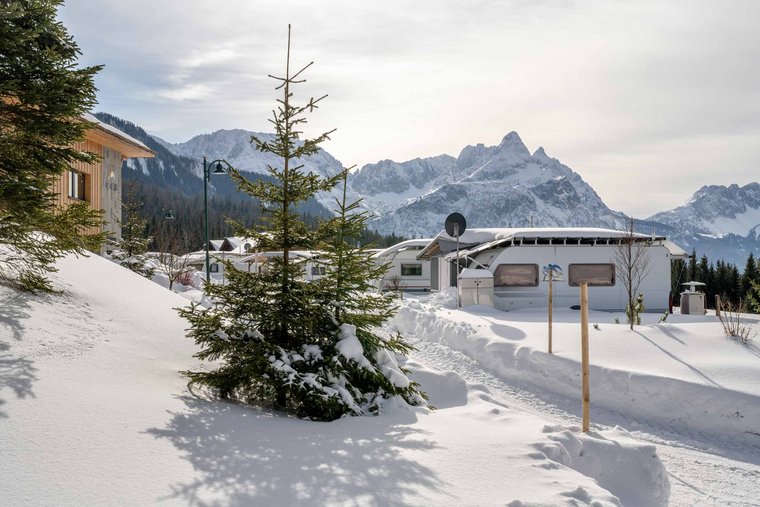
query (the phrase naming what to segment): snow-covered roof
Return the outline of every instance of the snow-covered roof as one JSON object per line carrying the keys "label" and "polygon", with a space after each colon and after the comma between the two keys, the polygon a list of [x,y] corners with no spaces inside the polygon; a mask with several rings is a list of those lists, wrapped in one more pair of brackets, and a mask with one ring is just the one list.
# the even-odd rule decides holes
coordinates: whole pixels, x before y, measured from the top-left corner
{"label": "snow-covered roof", "polygon": [[401,251],[412,249],[420,249],[428,245],[433,240],[429,239],[415,239],[403,241],[397,244],[377,252],[372,256],[376,258],[391,256]]}
{"label": "snow-covered roof", "polygon": [[132,137],[115,127],[101,121],[93,115],[89,113],[84,113],[81,118],[85,121],[94,125],[98,129],[104,132],[108,135],[114,137],[119,141],[121,141],[120,146],[122,154],[128,157],[152,157],[156,154],[150,148],[140,141]]}
{"label": "snow-covered roof", "polygon": [[[601,241],[616,239],[627,236],[627,231],[599,228],[483,228],[466,230],[459,238],[459,248],[473,254],[503,244],[513,242],[517,243],[527,241],[534,240],[538,243],[568,240]],[[441,254],[447,254],[453,250],[457,241],[455,237],[448,235],[445,231],[441,231],[418,255],[418,259],[424,259]],[[648,239],[665,241],[664,236],[654,236],[638,233],[633,233],[634,237],[641,240]]]}
{"label": "snow-covered roof", "polygon": [[671,258],[676,259],[682,259],[684,260],[690,257],[688,253],[675,243],[671,240],[665,239],[662,243],[668,250],[670,252]]}
{"label": "snow-covered roof", "polygon": [[[618,238],[626,236],[629,232],[619,230],[600,228],[483,228],[479,229],[470,229],[461,234],[459,239],[460,243],[482,243],[490,241],[506,239],[527,238],[553,239],[572,238]],[[451,241],[456,241],[455,237],[449,236],[445,231],[441,231],[434,239],[447,239]],[[635,237],[646,238],[651,236],[634,232]]]}
{"label": "snow-covered roof", "polygon": [[240,253],[247,253],[249,249],[253,248],[257,245],[257,241],[255,239],[237,236],[239,237],[225,237],[218,249],[220,251]]}
{"label": "snow-covered roof", "polygon": [[[282,257],[283,253],[282,251],[266,251],[264,252],[257,252],[241,259],[241,262],[253,263],[256,262],[266,262],[269,258]],[[316,251],[291,250],[289,253],[289,258],[304,261],[319,258],[322,252]]]}

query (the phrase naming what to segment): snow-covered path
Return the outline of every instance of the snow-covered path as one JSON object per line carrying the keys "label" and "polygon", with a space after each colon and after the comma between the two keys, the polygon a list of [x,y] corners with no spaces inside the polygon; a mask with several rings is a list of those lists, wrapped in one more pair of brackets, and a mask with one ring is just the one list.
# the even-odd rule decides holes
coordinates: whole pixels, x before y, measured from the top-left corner
{"label": "snow-covered path", "polygon": [[[617,425],[625,427],[640,441],[656,444],[657,452],[669,473],[671,485],[670,505],[677,506],[711,505],[754,506],[760,505],[760,446],[753,448],[736,447],[724,442],[716,442],[703,435],[685,437],[645,423],[637,423],[632,427],[630,420],[612,412],[594,407],[592,398],[592,425],[598,429],[609,429]],[[443,344],[421,340],[413,336],[407,336],[418,350],[412,354],[411,359],[434,368],[456,372],[470,385],[486,387],[497,402],[518,410],[528,412],[559,424],[580,425],[580,396],[575,400],[560,397],[536,385],[507,381],[485,370],[479,363],[468,356]]]}

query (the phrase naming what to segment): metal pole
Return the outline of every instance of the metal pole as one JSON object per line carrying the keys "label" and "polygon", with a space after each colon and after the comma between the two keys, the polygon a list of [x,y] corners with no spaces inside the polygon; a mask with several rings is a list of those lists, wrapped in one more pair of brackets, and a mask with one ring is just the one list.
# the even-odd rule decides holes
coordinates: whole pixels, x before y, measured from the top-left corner
{"label": "metal pole", "polygon": [[584,433],[589,431],[590,423],[590,399],[589,376],[589,360],[588,327],[588,286],[587,282],[582,282],[580,288],[581,310],[581,336],[582,358],[582,430]]}
{"label": "metal pole", "polygon": [[205,156],[203,156],[203,170],[204,192],[204,221],[205,253],[206,283],[210,283],[210,268],[209,245],[208,218],[208,196],[207,198],[208,191],[207,189],[209,176],[207,166],[207,160]]}
{"label": "metal pole", "polygon": [[553,296],[552,292],[553,286],[552,284],[553,280],[553,270],[550,266],[548,278],[548,353],[552,354],[552,330],[553,308]]}
{"label": "metal pole", "polygon": [[458,288],[459,282],[458,284],[459,266],[459,223],[454,225],[455,230],[456,242],[456,282],[457,304],[458,309],[461,305],[460,297]]}

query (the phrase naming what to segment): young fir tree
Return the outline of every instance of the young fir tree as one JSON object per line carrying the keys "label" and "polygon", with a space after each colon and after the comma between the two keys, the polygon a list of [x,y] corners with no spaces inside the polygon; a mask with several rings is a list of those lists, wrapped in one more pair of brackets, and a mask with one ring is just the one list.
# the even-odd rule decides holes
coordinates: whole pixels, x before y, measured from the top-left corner
{"label": "young fir tree", "polygon": [[[339,298],[357,295],[347,291],[347,284],[339,290],[321,283],[310,283],[303,280],[303,265],[289,255],[296,248],[314,250],[320,242],[320,233],[309,228],[295,211],[296,206],[318,192],[333,189],[341,175],[328,179],[303,172],[299,160],[318,152],[320,143],[328,138],[329,132],[312,139],[300,139],[300,126],[306,122],[306,113],[313,111],[321,99],[311,99],[304,105],[293,105],[291,86],[304,81],[298,77],[310,64],[294,74],[290,73],[290,32],[285,77],[276,77],[283,95],[271,121],[275,129],[274,140],[251,139],[260,151],[273,154],[281,161],[281,166],[268,168],[274,181],[248,181],[234,170],[232,176],[243,191],[259,199],[265,207],[262,230],[245,230],[240,233],[257,240],[258,247],[281,251],[282,255],[271,260],[263,273],[241,272],[227,265],[227,285],[208,284],[206,290],[216,304],[207,310],[194,306],[180,312],[191,324],[189,335],[203,348],[195,356],[201,359],[216,361],[217,369],[209,371],[187,371],[190,383],[210,387],[221,396],[252,403],[263,403],[310,419],[331,420],[346,414],[359,414],[376,408],[378,396],[400,393],[413,402],[416,386],[410,383],[402,388],[404,373],[392,368],[388,359],[366,358],[362,342],[352,340],[350,328],[340,321],[350,313],[336,312],[336,308],[349,308],[350,302]],[[365,332],[371,321],[356,327],[376,357],[382,351],[405,350],[398,340],[384,348]],[[362,321],[358,315],[350,318],[355,322]]]}
{"label": "young fir tree", "polygon": [[338,369],[335,373],[341,380],[341,386],[348,390],[352,401],[349,406],[352,413],[376,412],[379,408],[378,402],[389,396],[399,395],[412,405],[424,403],[425,395],[419,391],[417,384],[409,381],[404,370],[396,362],[395,354],[406,354],[413,349],[404,342],[399,334],[391,336],[381,331],[381,327],[395,312],[392,299],[375,293],[372,281],[382,279],[388,269],[387,265],[376,266],[369,246],[355,246],[368,220],[368,213],[359,211],[360,200],[347,205],[346,194],[348,170],[342,173],[342,196],[340,200],[336,199],[336,217],[324,223],[322,228],[325,239],[322,249],[327,270],[326,275],[318,282],[321,287],[324,306],[339,327],[340,339],[335,346],[336,351],[332,351],[334,364]]}
{"label": "young fir tree", "polygon": [[134,183],[130,182],[127,187],[126,199],[122,202],[122,217],[119,221],[121,228],[121,237],[111,242],[114,249],[112,257],[123,266],[141,275],[149,278],[153,277],[154,269],[146,268],[147,259],[145,254],[154,238],[146,235],[147,221],[139,213],[143,206],[142,202],[136,197]]}
{"label": "young fir tree", "polygon": [[8,0],[3,2],[0,12],[0,246],[0,281],[14,283],[31,290],[51,290],[46,274],[54,270],[53,262],[67,252],[81,253],[98,247],[105,237],[101,234],[88,236],[81,233],[85,228],[100,226],[102,221],[101,213],[90,210],[85,202],[55,210],[52,183],[76,161],[93,162],[96,156],[73,149],[74,143],[83,140],[88,124],[80,119],[95,103],[95,89],[93,77],[101,67],[77,68],[78,47],[63,25],[56,20],[56,7],[62,2],[53,0]]}

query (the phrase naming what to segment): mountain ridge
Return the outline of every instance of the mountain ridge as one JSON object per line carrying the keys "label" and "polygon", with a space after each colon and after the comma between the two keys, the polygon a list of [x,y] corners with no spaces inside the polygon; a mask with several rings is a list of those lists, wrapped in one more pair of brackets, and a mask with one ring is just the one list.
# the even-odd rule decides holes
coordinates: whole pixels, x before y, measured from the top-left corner
{"label": "mountain ridge", "polygon": [[[469,227],[539,226],[623,228],[628,218],[626,214],[609,208],[595,190],[576,172],[548,154],[542,145],[531,153],[516,131],[510,131],[494,147],[480,143],[463,147],[457,157],[445,154],[399,162],[388,159],[365,165],[348,176],[348,200],[362,199],[362,207],[370,216],[369,227],[380,233],[413,237],[430,237],[440,232],[445,216],[454,211],[465,214]],[[695,249],[713,259],[723,259],[741,266],[749,253],[760,254],[760,184],[704,185],[686,203],[635,222],[640,232],[664,234],[689,251]],[[126,162],[127,169],[161,186],[180,185],[189,192],[202,191],[201,157],[224,158],[241,171],[253,174],[267,174],[267,165],[277,165],[277,159],[256,151],[250,140],[252,134],[267,140],[272,134],[251,132],[243,129],[224,129],[196,136],[182,143],[171,143],[149,134],[134,124],[102,113],[100,119],[121,128],[156,151],[158,160],[151,159]],[[304,169],[329,178],[343,170],[341,162],[323,149],[301,161]],[[237,191],[228,178],[211,178],[212,193],[232,194]],[[333,208],[337,192],[319,194],[316,200],[325,212]]]}

